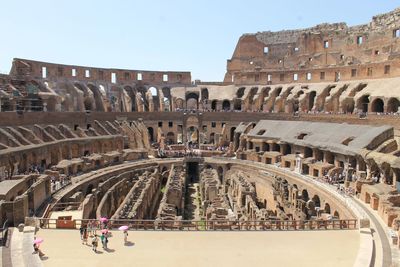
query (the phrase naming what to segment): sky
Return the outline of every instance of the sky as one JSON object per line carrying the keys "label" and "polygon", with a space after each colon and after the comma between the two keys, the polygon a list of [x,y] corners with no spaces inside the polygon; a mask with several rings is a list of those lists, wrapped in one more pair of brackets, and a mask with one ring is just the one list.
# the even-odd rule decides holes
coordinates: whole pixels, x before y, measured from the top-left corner
{"label": "sky", "polygon": [[205,81],[222,81],[226,70],[226,60],[231,58],[238,40],[242,34],[263,31],[274,31],[303,28],[326,22],[346,22],[349,26],[368,23],[374,15],[390,11],[400,6],[400,0],[291,0],[272,1],[268,0],[144,0],[115,0],[111,1],[99,0],[0,0],[0,23],[1,27],[0,40],[0,73],[9,73],[13,58],[24,58],[55,63],[107,68],[171,71],[191,71],[193,80],[198,79]]}

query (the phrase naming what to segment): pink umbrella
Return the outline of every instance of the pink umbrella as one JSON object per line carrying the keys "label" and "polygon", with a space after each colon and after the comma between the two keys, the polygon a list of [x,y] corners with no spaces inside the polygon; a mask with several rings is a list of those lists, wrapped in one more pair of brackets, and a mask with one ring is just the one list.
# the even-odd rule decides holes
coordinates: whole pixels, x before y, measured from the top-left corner
{"label": "pink umbrella", "polygon": [[108,233],[108,229],[103,229],[102,228],[101,233]]}
{"label": "pink umbrella", "polygon": [[108,221],[109,220],[105,217],[101,217],[100,219],[101,223],[102,221],[103,223]]}
{"label": "pink umbrella", "polygon": [[39,244],[43,242],[44,240],[41,238],[37,238],[34,240],[34,244]]}
{"label": "pink umbrella", "polygon": [[124,226],[120,226],[118,229],[122,231],[125,231],[129,229],[129,226],[123,225]]}

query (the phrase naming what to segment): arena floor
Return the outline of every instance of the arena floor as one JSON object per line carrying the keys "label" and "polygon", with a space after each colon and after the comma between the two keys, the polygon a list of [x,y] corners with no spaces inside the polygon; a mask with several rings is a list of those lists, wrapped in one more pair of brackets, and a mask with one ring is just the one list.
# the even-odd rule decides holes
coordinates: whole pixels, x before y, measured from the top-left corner
{"label": "arena floor", "polygon": [[44,238],[41,248],[47,258],[43,260],[44,267],[77,267],[94,266],[98,267],[121,266],[186,266],[196,267],[201,266],[214,267],[255,266],[309,266],[352,266],[356,258],[360,242],[360,236],[358,230],[326,231],[293,231],[271,232],[251,232],[247,231],[235,232],[202,232],[190,231],[186,232],[138,231],[130,231],[128,239],[131,243],[124,246],[122,233],[118,231],[113,231],[113,236],[109,238],[108,252],[99,245],[98,253],[93,252],[89,246],[82,245],[78,230],[63,230],[41,229],[36,236]]}

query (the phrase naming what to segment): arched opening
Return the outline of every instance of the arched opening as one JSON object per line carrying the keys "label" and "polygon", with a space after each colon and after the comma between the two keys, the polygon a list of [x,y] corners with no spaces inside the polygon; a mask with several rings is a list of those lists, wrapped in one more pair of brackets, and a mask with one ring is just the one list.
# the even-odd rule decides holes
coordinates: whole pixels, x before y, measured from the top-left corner
{"label": "arched opening", "polygon": [[396,98],[390,98],[387,103],[387,112],[391,113],[395,113],[399,111],[400,101]]}
{"label": "arched opening", "polygon": [[307,158],[311,157],[313,156],[313,152],[311,148],[307,147],[305,147],[304,150],[304,157]]}
{"label": "arched opening", "polygon": [[217,100],[213,100],[211,103],[211,109],[215,111],[217,108]]}
{"label": "arched opening", "polygon": [[94,108],[93,107],[91,99],[87,98],[85,98],[84,103],[85,109],[86,111],[90,111]]}
{"label": "arched opening", "polygon": [[368,106],[370,101],[369,99],[369,95],[363,95],[358,101],[357,109],[363,112],[368,112]]}
{"label": "arched opening", "polygon": [[328,151],[326,151],[324,155],[325,155],[325,161],[330,164],[334,164],[334,156],[332,152]]}
{"label": "arched opening", "polygon": [[210,144],[214,144],[215,142],[215,133],[211,133],[210,136],[209,144],[210,142]]}
{"label": "arched opening", "polygon": [[88,196],[86,195],[91,194],[94,187],[93,188],[93,184],[89,184],[86,190],[86,192],[85,196]]}
{"label": "arched opening", "polygon": [[152,127],[148,127],[149,140],[150,142],[154,142],[154,129]]}
{"label": "arched opening", "polygon": [[164,97],[162,101],[163,101],[164,105],[164,111],[172,111],[172,107],[171,94],[171,89],[169,87],[165,87],[161,89]]}
{"label": "arched opening", "polygon": [[175,136],[173,132],[168,132],[166,136],[166,142],[168,145],[176,143],[175,142]]}
{"label": "arched opening", "polygon": [[187,140],[189,144],[190,145],[194,145],[198,144],[198,142],[199,132],[197,128],[193,126],[192,126],[187,129]]}
{"label": "arched opening", "polygon": [[130,111],[135,112],[133,111],[137,111],[136,102],[136,92],[133,88],[129,86],[125,86],[124,89],[128,94],[131,100],[131,107]]}
{"label": "arched opening", "polygon": [[237,98],[242,98],[244,94],[245,90],[245,87],[242,87],[238,89],[236,93]]}
{"label": "arched opening", "polygon": [[242,107],[242,100],[240,99],[234,99],[233,103],[234,109],[235,110],[241,111],[240,110],[242,109],[241,105]]}
{"label": "arched opening", "polygon": [[223,181],[223,169],[220,165],[217,169],[218,176],[221,183],[222,185]]}
{"label": "arched opening", "polygon": [[335,211],[333,216],[339,219],[340,219],[340,216],[338,211]]}
{"label": "arched opening", "polygon": [[189,109],[198,109],[198,99],[199,97],[197,93],[191,92],[186,95],[186,108]]}
{"label": "arched opening", "polygon": [[342,111],[346,113],[353,113],[355,106],[354,100],[353,98],[349,98],[344,100],[343,101],[341,105],[342,105]]}
{"label": "arched opening", "polygon": [[291,154],[291,146],[288,144],[281,144],[282,154],[285,155]]}
{"label": "arched opening", "polygon": [[184,107],[184,100],[180,98],[176,99],[175,103],[176,109],[183,109]]}
{"label": "arched opening", "polygon": [[222,109],[226,111],[229,111],[230,109],[230,101],[228,100],[224,100],[222,103]]}
{"label": "arched opening", "polygon": [[314,201],[315,207],[321,207],[321,203],[320,199],[318,195],[314,195],[312,199],[313,203]]}
{"label": "arched opening", "polygon": [[382,99],[378,98],[376,98],[371,104],[371,111],[374,112],[384,112],[384,103]]}
{"label": "arched opening", "polygon": [[324,210],[324,212],[330,214],[331,213],[331,209],[329,204],[327,203],[325,203]]}
{"label": "arched opening", "polygon": [[209,96],[209,93],[207,88],[203,88],[201,91],[201,99],[204,104],[204,101],[208,100]]}
{"label": "arched opening", "polygon": [[316,91],[311,91],[313,92],[310,92],[308,100],[308,111],[311,111],[313,109],[315,101],[316,93]]}
{"label": "arched opening", "polygon": [[103,96],[106,96],[106,91],[104,86],[103,85],[99,85],[98,87],[92,84],[88,84],[87,86],[89,89],[93,94],[95,104],[97,112],[98,111],[105,111],[105,109],[103,101]]}
{"label": "arched opening", "polygon": [[150,91],[152,96],[157,96],[158,95],[158,91],[157,88],[153,87],[150,87],[148,90]]}
{"label": "arched opening", "polygon": [[305,189],[302,190],[301,199],[306,202],[310,199],[309,198],[308,191]]}
{"label": "arched opening", "polygon": [[230,131],[230,142],[233,142],[234,140],[234,136],[236,128],[237,127],[232,127]]}

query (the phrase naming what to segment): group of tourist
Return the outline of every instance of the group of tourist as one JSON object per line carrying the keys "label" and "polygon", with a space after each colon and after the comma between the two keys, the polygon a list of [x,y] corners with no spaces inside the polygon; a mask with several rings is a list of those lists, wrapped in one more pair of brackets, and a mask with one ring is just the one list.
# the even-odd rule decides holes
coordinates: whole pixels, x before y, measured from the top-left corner
{"label": "group of tourist", "polygon": [[[108,249],[109,238],[112,236],[111,232],[109,229],[109,225],[108,220],[104,219],[103,221],[95,220],[89,220],[87,224],[85,225],[82,224],[80,228],[80,237],[83,245],[87,245],[91,246],[92,250],[96,253],[100,241],[103,249],[107,251]],[[128,244],[128,226],[124,226],[127,227],[123,229],[124,240],[124,244]],[[88,238],[91,238],[91,242],[92,243],[88,244]],[[96,231],[100,230],[100,234]]]}
{"label": "group of tourist", "polygon": [[50,178],[51,184],[51,191],[54,192],[55,192],[61,189],[65,186],[69,184],[70,182],[71,177],[69,175],[65,176],[66,175],[59,175],[61,176],[57,179],[55,176],[51,176]]}
{"label": "group of tourist", "polygon": [[[98,243],[100,238],[103,249],[107,250],[108,248],[108,244],[109,240],[107,239],[111,236],[111,232],[109,232],[107,222],[100,223],[98,220],[89,220],[86,226],[85,225],[81,225],[80,230],[80,234],[81,240],[83,245],[88,245],[88,238],[91,238],[91,244],[90,242],[91,247],[94,252],[97,252]],[[100,230],[100,236],[97,232],[97,230]]]}

